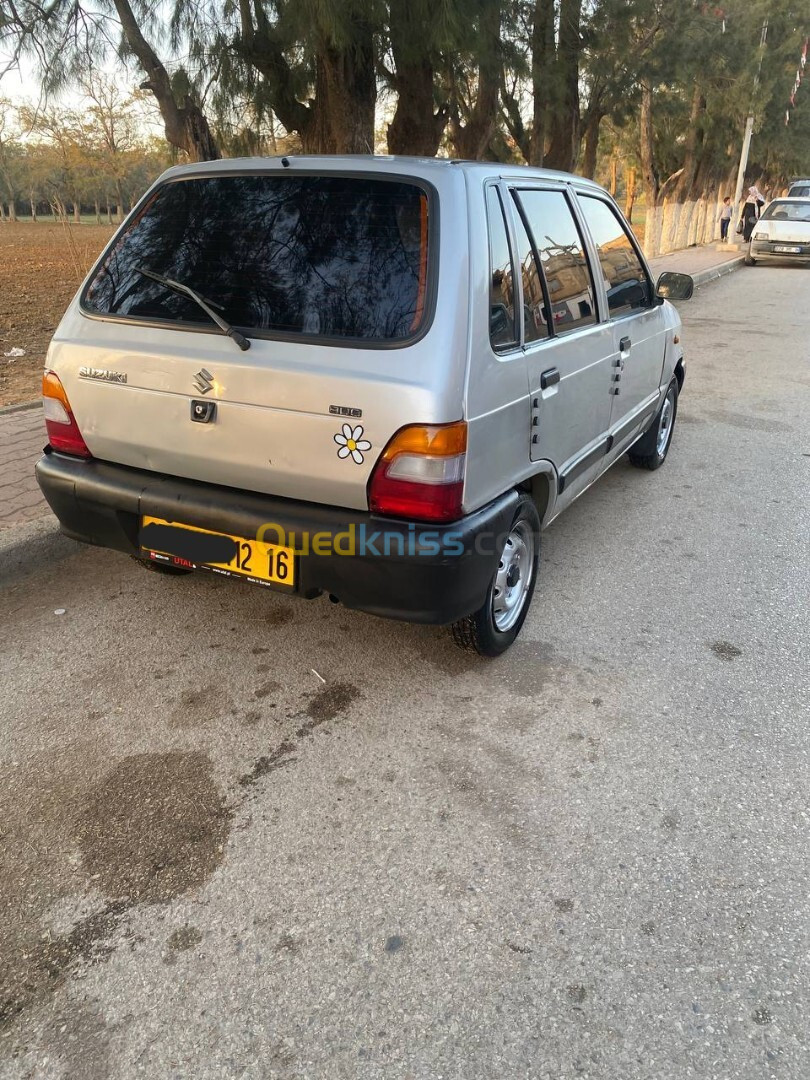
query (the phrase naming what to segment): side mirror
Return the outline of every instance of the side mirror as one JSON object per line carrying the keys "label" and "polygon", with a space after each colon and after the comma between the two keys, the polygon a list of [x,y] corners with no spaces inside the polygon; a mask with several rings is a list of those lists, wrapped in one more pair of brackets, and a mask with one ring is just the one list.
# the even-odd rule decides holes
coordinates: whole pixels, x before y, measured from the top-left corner
{"label": "side mirror", "polygon": [[687,300],[692,297],[694,290],[694,281],[690,275],[673,272],[665,272],[660,275],[656,287],[656,294],[659,300]]}

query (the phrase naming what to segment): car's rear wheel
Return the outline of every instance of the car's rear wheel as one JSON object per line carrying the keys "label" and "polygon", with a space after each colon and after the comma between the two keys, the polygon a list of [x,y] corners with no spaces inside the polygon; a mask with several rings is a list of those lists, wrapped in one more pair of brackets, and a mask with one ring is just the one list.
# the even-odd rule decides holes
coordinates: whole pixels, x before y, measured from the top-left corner
{"label": "car's rear wheel", "polygon": [[478,611],[453,624],[452,631],[455,642],[461,647],[473,650],[483,656],[492,657],[500,655],[514,642],[525,620],[535,588],[540,544],[540,519],[530,495],[522,494],[483,605]]}
{"label": "car's rear wheel", "polygon": [[677,380],[673,379],[669,386],[663,402],[649,430],[636,442],[628,453],[629,460],[635,467],[657,470],[666,459],[672,440],[677,413],[678,387]]}

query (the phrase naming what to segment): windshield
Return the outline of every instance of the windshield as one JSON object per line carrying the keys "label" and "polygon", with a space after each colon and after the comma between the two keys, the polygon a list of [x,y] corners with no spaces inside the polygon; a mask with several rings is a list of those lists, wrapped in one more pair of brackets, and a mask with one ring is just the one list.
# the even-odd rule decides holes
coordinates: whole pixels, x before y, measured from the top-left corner
{"label": "windshield", "polygon": [[227,322],[247,330],[301,337],[401,341],[420,331],[425,317],[428,265],[428,200],[425,191],[411,183],[363,178],[279,176],[275,174],[213,177],[170,182],[159,187],[108,253],[84,293],[83,306],[93,313],[209,326],[195,301],[138,272],[144,265],[157,274],[180,282],[214,302]]}
{"label": "windshield", "polygon": [[763,213],[761,217],[762,220],[785,220],[795,222],[810,222],[810,202],[802,203],[777,200],[771,203]]}

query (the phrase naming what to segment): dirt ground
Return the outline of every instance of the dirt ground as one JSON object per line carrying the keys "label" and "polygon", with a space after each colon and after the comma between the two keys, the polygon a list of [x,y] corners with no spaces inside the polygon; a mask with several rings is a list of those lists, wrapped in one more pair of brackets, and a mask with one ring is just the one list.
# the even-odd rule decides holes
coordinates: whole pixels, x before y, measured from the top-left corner
{"label": "dirt ground", "polygon": [[[66,226],[48,222],[24,222],[13,224],[4,221],[0,226],[0,407],[34,400],[39,396],[42,370],[48,344],[62,314],[93,261],[112,233],[113,227],[81,224]],[[22,348],[26,355],[14,358],[3,355],[15,348]]]}

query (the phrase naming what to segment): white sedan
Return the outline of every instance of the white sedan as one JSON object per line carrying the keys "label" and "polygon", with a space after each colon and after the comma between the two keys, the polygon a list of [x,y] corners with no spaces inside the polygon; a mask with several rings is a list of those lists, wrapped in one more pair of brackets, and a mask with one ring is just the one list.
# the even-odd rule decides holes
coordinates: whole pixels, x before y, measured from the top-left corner
{"label": "white sedan", "polygon": [[810,262],[810,197],[789,197],[773,200],[763,212],[754,229],[745,261],[751,267],[761,260],[792,260]]}

